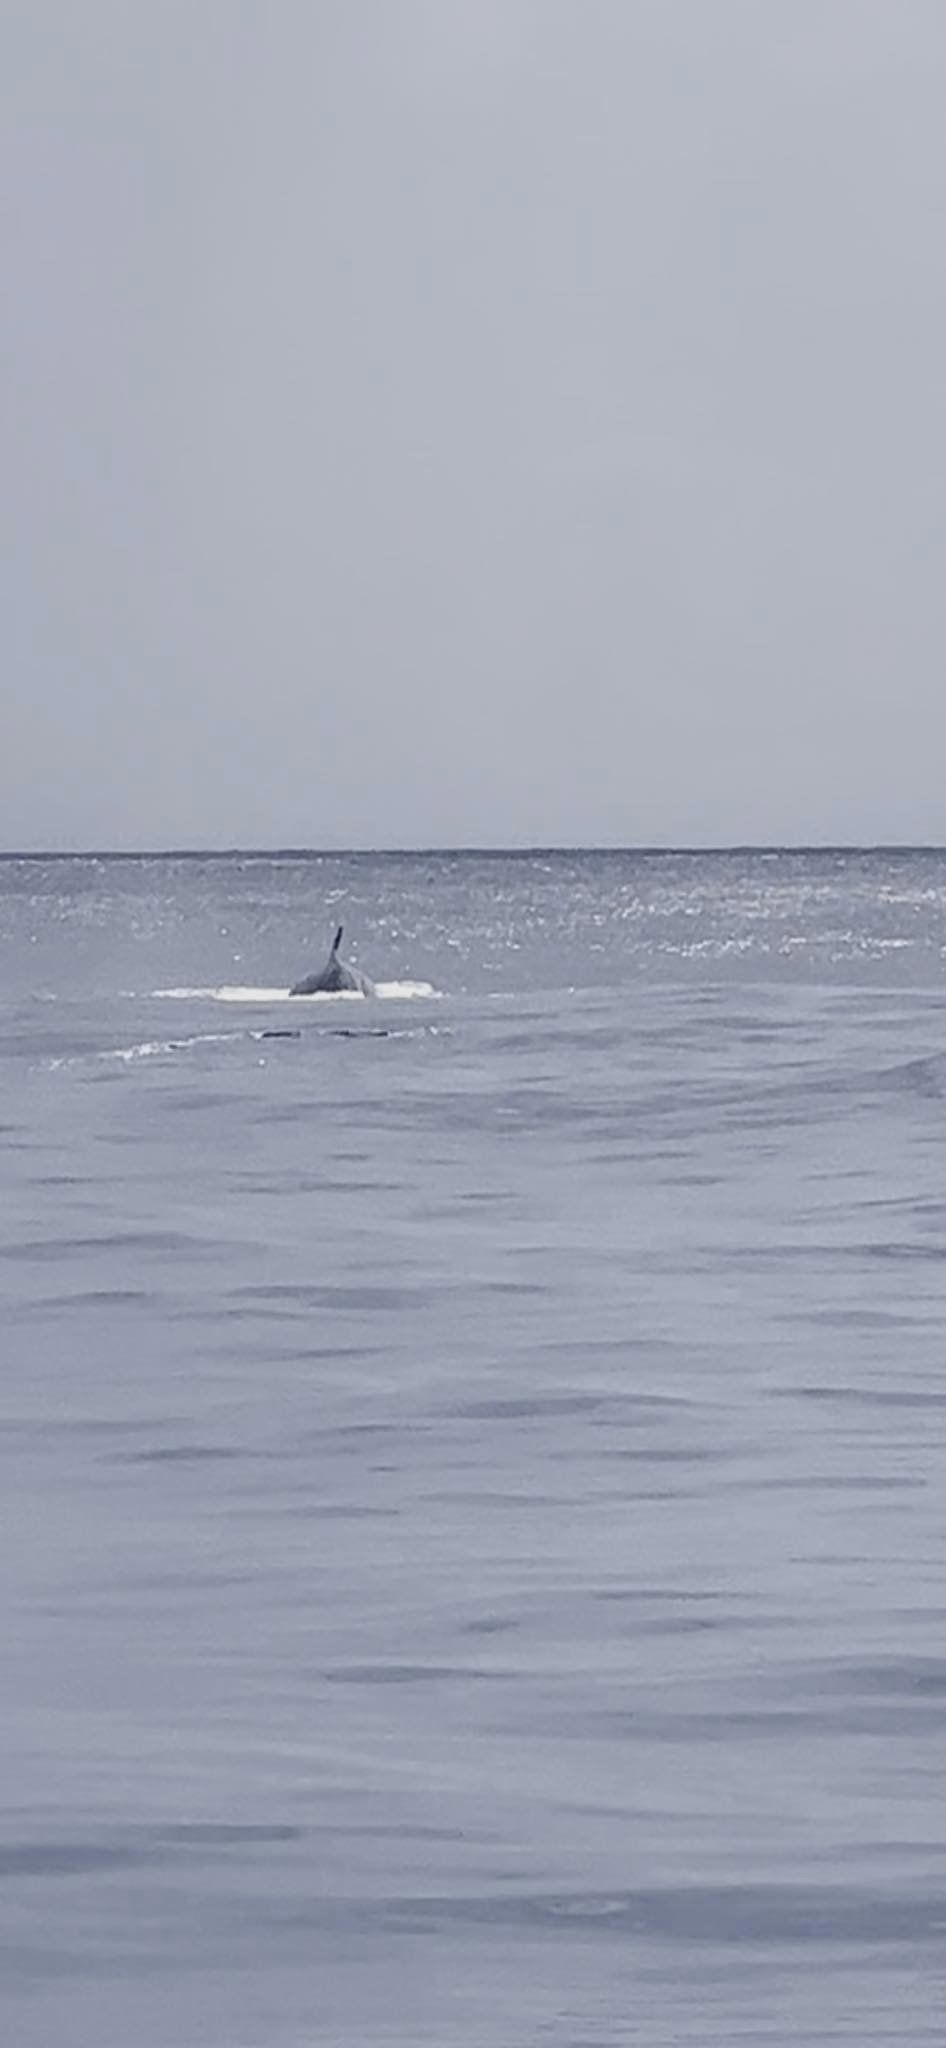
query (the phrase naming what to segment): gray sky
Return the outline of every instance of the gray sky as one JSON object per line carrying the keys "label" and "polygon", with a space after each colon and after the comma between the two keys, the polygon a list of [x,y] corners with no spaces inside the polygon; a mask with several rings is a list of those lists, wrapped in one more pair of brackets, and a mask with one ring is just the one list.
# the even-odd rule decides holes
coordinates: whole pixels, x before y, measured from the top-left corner
{"label": "gray sky", "polygon": [[271,0],[0,0],[3,191],[3,673],[0,843],[26,845],[572,843],[946,837],[946,9],[941,0]]}

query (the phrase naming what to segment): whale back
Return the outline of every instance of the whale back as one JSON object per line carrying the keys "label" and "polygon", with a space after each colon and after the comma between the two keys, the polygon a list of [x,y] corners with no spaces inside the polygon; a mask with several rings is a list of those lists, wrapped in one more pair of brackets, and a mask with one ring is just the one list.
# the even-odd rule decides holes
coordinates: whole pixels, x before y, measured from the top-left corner
{"label": "whale back", "polygon": [[324,967],[309,974],[292,986],[289,992],[292,997],[317,994],[352,993],[371,995],[375,993],[373,985],[366,976],[339,959],[338,952],[343,934],[343,926],[339,925],[336,931],[328,959]]}

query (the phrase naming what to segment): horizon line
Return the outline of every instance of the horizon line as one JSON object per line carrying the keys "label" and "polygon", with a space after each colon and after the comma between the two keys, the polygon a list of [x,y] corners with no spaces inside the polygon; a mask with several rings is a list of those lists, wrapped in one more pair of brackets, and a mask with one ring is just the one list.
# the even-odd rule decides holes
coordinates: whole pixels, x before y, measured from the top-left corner
{"label": "horizon line", "polygon": [[946,853],[946,842],[916,841],[798,841],[679,842],[535,843],[516,845],[491,844],[356,846],[249,845],[37,848],[0,848],[0,862],[93,860],[108,861],[162,859],[294,859],[299,860],[394,857],[432,857],[523,858],[555,856],[614,854],[650,858],[711,855],[890,854]]}

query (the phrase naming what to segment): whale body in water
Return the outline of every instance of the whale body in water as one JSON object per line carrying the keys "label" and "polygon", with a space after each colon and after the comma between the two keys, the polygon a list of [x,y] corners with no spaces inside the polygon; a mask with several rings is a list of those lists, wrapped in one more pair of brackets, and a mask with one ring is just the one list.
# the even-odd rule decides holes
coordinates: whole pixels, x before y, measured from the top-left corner
{"label": "whale body in water", "polygon": [[322,968],[305,976],[291,987],[289,996],[304,996],[317,994],[354,993],[370,996],[375,994],[374,984],[358,970],[340,960],[338,954],[344,928],[340,926],[336,932],[328,960]]}

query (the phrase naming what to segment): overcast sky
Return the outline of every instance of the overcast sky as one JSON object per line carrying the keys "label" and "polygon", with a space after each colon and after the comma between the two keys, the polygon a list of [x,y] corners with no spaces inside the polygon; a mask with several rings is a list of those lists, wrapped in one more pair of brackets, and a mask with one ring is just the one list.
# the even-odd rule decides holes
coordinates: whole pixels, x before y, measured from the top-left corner
{"label": "overcast sky", "polygon": [[941,0],[146,0],[0,0],[4,204],[2,668],[0,844],[26,846],[545,844],[946,838],[946,7]]}

